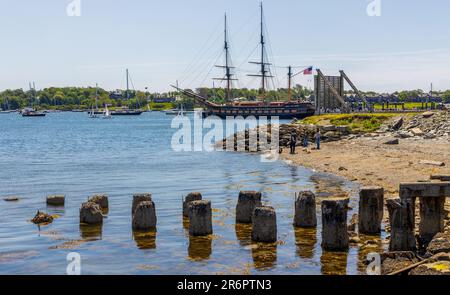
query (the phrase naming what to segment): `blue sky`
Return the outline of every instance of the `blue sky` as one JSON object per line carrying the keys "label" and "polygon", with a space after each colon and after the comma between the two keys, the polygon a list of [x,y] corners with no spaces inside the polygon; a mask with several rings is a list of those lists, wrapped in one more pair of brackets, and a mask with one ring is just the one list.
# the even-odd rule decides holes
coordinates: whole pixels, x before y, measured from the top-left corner
{"label": "blue sky", "polygon": [[[52,86],[86,86],[98,84],[105,89],[125,88],[125,68],[129,67],[136,90],[148,87],[153,91],[165,91],[170,89],[169,85],[178,79],[181,87],[212,86],[212,77],[221,76],[221,72],[211,68],[219,59],[222,45],[223,13],[228,13],[234,63],[238,68],[239,87],[258,87],[258,82],[245,77],[254,67],[246,62],[257,58],[257,54],[249,54],[258,46],[258,0],[81,0],[81,17],[67,17],[66,8],[72,0],[0,0],[0,90],[8,88],[26,88],[29,81],[35,81],[37,88]],[[416,0],[381,0],[381,17],[368,17],[366,7],[373,0],[265,0],[264,5],[272,58],[278,78],[274,80],[275,86],[286,86],[286,65],[314,65],[328,74],[337,74],[343,68],[361,90],[389,91],[420,88],[428,91],[433,81],[435,89],[450,89],[450,2],[443,0],[420,1]],[[295,82],[311,87],[311,77],[297,77]]]}

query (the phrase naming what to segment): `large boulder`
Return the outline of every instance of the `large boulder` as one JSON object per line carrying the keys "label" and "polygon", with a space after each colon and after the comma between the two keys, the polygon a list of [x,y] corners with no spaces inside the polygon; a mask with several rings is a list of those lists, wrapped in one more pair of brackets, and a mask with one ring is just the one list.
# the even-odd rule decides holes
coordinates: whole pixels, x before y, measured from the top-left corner
{"label": "large boulder", "polygon": [[427,248],[427,254],[428,256],[432,256],[439,253],[450,253],[450,232],[445,232],[447,233],[438,233],[432,240],[429,244]]}
{"label": "large boulder", "polygon": [[394,130],[398,130],[403,126],[404,122],[404,118],[402,117],[400,118],[399,118],[393,122],[392,129]]}
{"label": "large boulder", "polygon": [[400,251],[398,252],[389,252],[381,254],[381,260],[382,264],[381,269],[383,276],[403,269],[413,265],[420,261],[418,257],[416,256],[414,252],[406,251]]}

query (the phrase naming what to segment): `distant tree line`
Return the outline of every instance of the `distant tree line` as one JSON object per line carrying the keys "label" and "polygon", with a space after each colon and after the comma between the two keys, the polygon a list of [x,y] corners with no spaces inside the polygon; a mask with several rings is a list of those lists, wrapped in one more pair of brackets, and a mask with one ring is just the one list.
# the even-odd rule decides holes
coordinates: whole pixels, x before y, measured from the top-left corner
{"label": "distant tree line", "polygon": [[[84,88],[80,87],[50,87],[38,91],[30,90],[24,91],[23,89],[7,90],[0,92],[0,109],[7,110],[12,110],[21,109],[29,106],[41,109],[57,109],[62,110],[85,109],[89,109],[95,106],[96,94],[97,93],[97,104],[100,109],[107,105],[113,107],[143,108],[156,97],[178,97],[177,101],[168,107],[178,107],[183,105],[185,109],[192,109],[198,106],[193,99],[181,94],[177,92],[161,93],[152,93],[140,91],[129,91],[129,100],[125,96],[125,91],[122,91],[122,96],[111,98],[110,92],[101,88],[89,87]],[[216,103],[225,103],[226,93],[226,89],[220,88],[199,88],[194,90],[197,93]],[[261,90],[253,89],[242,88],[242,89],[231,89],[231,98],[236,99],[242,98],[251,101],[259,100],[262,96]],[[267,91],[264,96],[266,101],[284,101],[288,99],[288,88],[278,88],[280,89]],[[307,100],[314,92],[300,85],[295,85],[292,89],[292,99]],[[428,94],[420,90],[394,92],[393,94],[399,97],[399,100],[406,102],[408,99],[426,96]],[[450,90],[443,92],[435,92],[432,94],[443,98],[444,102],[450,103]],[[381,95],[375,92],[365,92],[364,94],[370,96]],[[346,91],[345,94],[353,94],[353,91]]]}

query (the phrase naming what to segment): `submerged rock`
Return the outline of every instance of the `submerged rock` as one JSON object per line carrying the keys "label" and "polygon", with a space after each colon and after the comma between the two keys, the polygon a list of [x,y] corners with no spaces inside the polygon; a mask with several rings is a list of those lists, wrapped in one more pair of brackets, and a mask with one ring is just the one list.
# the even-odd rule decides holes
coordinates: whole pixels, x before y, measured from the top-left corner
{"label": "submerged rock", "polygon": [[4,201],[9,202],[16,202],[20,200],[18,197],[7,197],[3,199]]}
{"label": "submerged rock", "polygon": [[53,217],[50,215],[43,212],[38,211],[36,215],[31,221],[32,222],[35,224],[48,224],[53,222]]}

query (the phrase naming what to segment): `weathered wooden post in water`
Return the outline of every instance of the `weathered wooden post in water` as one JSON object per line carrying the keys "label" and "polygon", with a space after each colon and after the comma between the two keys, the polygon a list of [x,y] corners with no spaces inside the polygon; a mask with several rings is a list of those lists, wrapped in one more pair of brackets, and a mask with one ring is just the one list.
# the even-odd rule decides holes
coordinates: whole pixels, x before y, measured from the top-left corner
{"label": "weathered wooden post in water", "polygon": [[330,198],[322,201],[322,246],[324,250],[335,251],[346,251],[349,247],[349,237],[347,225],[347,217],[349,201],[349,198]]}
{"label": "weathered wooden post in water", "polygon": [[131,211],[133,216],[136,209],[139,204],[140,203],[144,201],[153,201],[152,199],[152,195],[149,193],[143,193],[139,194],[134,194],[133,196],[132,209]]}
{"label": "weathered wooden post in water", "polygon": [[156,230],[157,221],[156,210],[155,205],[153,201],[141,201],[137,206],[132,217],[132,224],[133,230]]}
{"label": "weathered wooden post in water", "polygon": [[295,207],[294,226],[302,228],[313,228],[317,226],[316,202],[315,194],[309,191],[299,192],[295,202]]}
{"label": "weathered wooden post in water", "polygon": [[193,236],[207,236],[213,234],[212,221],[212,215],[211,202],[209,201],[201,200],[199,201],[194,201],[189,204],[189,234]]}
{"label": "weathered wooden post in water", "polygon": [[390,252],[401,251],[414,251],[417,249],[415,237],[414,232],[414,223],[415,221],[413,208],[414,204],[412,200],[387,199],[387,207],[389,212],[389,216],[391,231],[390,243],[389,250]]}
{"label": "weathered wooden post in water", "polygon": [[363,187],[360,192],[359,211],[359,221],[358,225],[359,233],[366,234],[377,234],[381,233],[381,226],[383,218],[384,212],[384,189],[380,187]]}
{"label": "weathered wooden post in water", "polygon": [[202,194],[198,192],[194,192],[189,194],[188,194],[183,201],[183,217],[189,217],[189,204],[194,201],[197,201],[202,200]]}
{"label": "weathered wooden post in water", "polygon": [[241,224],[248,224],[252,223],[253,214],[256,207],[262,207],[261,197],[261,193],[254,191],[241,191],[239,195],[238,201],[236,209],[236,223]]}
{"label": "weathered wooden post in water", "polygon": [[97,204],[103,209],[107,209],[109,208],[109,204],[108,197],[106,194],[98,194],[94,195],[88,200]]}
{"label": "weathered wooden post in water", "polygon": [[65,195],[50,195],[52,196],[47,196],[46,201],[47,205],[52,206],[61,206],[61,207],[65,205]]}
{"label": "weathered wooden post in water", "polygon": [[276,213],[273,207],[263,206],[265,207],[258,207],[254,209],[252,220],[252,240],[256,242],[273,243],[277,241],[277,226]]}
{"label": "weathered wooden post in water", "polygon": [[[436,234],[444,230],[444,215],[445,211],[444,207],[445,203],[445,198],[450,197],[450,182],[439,182],[437,183],[404,183],[400,185],[400,197],[403,202],[410,200],[414,204],[415,199],[419,197],[420,205],[420,214],[419,237],[420,246],[425,248]],[[414,210],[413,212],[413,219],[414,217]]]}
{"label": "weathered wooden post in water", "polygon": [[82,223],[90,225],[98,225],[103,223],[103,216],[101,208],[98,204],[89,201],[87,202],[82,204],[82,206],[80,210],[80,223]]}

